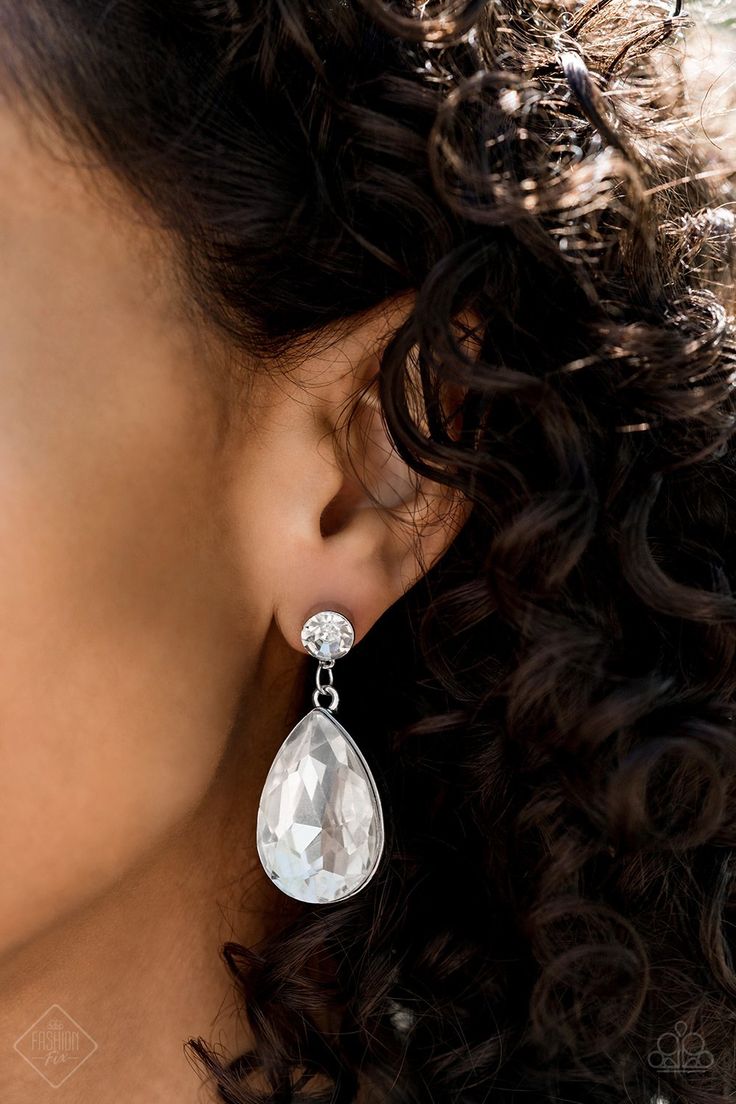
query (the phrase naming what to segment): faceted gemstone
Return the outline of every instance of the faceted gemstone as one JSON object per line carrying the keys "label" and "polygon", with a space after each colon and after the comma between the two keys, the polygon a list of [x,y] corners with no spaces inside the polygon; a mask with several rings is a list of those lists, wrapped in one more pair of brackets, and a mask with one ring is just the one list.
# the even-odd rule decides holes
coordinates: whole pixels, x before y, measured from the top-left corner
{"label": "faceted gemstone", "polygon": [[334,660],[347,654],[354,642],[354,634],[353,627],[347,617],[333,611],[322,611],[309,618],[302,629],[301,640],[304,647],[314,657],[323,660]]}
{"label": "faceted gemstone", "polygon": [[288,895],[307,903],[328,903],[347,897],[362,887],[374,873],[383,850],[384,830],[380,801],[371,771],[352,738],[327,710],[317,706],[298,722],[283,743],[269,771],[261,796],[257,822],[257,850],[267,875]]}

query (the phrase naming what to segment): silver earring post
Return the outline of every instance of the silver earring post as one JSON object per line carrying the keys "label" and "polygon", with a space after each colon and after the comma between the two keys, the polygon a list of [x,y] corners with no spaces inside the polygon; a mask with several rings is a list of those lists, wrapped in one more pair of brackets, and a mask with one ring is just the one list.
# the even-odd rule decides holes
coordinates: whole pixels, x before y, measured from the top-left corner
{"label": "silver earring post", "polygon": [[[307,903],[325,904],[348,898],[365,887],[378,867],[385,841],[383,815],[379,792],[368,764],[348,731],[333,717],[339,703],[333,672],[336,661],[348,653],[354,642],[354,629],[347,616],[332,610],[322,611],[305,620],[300,639],[306,651],[318,661],[312,709],[297,723],[281,745],[268,772],[260,798],[257,821],[257,851],[264,870],[278,888],[287,895]],[[330,699],[325,706],[319,704],[322,698]]]}

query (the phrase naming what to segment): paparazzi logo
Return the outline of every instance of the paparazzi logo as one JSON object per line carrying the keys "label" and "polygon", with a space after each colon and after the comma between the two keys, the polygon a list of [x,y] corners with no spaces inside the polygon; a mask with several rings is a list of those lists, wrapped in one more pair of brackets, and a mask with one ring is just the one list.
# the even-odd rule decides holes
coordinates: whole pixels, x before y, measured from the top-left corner
{"label": "paparazzi logo", "polygon": [[690,1031],[685,1021],[677,1021],[673,1031],[665,1032],[658,1037],[656,1047],[648,1054],[648,1062],[653,1068],[663,1071],[673,1071],[691,1073],[708,1069],[715,1063],[712,1053],[706,1049],[703,1037],[698,1032]]}

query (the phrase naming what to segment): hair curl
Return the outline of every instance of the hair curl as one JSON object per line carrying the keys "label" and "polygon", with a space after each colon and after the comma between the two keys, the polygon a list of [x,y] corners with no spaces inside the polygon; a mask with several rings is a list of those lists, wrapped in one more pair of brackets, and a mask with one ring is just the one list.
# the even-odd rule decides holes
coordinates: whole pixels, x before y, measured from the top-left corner
{"label": "hair curl", "polygon": [[[377,771],[389,815],[388,859],[363,893],[333,906],[299,910],[282,931],[258,946],[224,948],[257,1045],[232,1063],[196,1040],[192,1045],[229,1104],[539,1102],[724,1104],[736,1086],[736,980],[734,953],[736,606],[734,588],[734,181],[733,162],[704,135],[683,71],[683,13],[654,0],[448,0],[439,6],[380,0],[19,0],[5,4],[0,35],[7,81],[70,136],[101,155],[180,237],[197,301],[237,345],[270,358],[305,351],[364,311],[408,289],[417,299],[382,351],[378,384],[382,414],[397,449],[415,471],[464,491],[473,511],[449,551],[345,660],[345,715]],[[706,1059],[697,1072],[665,1066],[674,1036],[698,1032]],[[459,416],[443,402],[449,385],[463,396]],[[456,321],[468,309],[480,320],[469,335]]]}

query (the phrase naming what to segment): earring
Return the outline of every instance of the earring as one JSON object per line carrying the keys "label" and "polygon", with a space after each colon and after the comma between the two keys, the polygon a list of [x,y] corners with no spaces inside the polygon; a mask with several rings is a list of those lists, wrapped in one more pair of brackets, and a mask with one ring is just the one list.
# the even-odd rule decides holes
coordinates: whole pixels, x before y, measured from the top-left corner
{"label": "earring", "polygon": [[[260,798],[257,821],[257,852],[266,873],[284,893],[303,902],[324,904],[347,898],[363,889],[376,871],[383,850],[385,834],[380,797],[370,768],[351,736],[333,715],[340,701],[333,684],[333,664],[350,650],[354,641],[354,628],[346,616],[330,610],[311,615],[302,628],[301,641],[308,653],[319,660],[313,697],[314,706],[294,727],[280,747],[269,770]],[[326,707],[319,704],[321,695],[330,698]]]}

